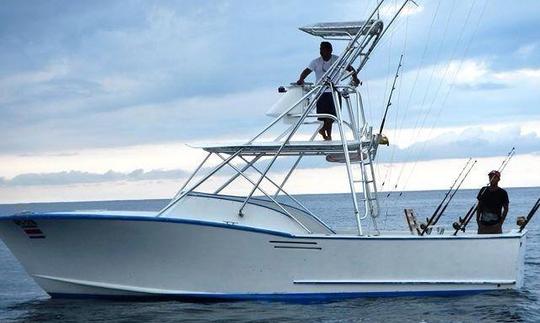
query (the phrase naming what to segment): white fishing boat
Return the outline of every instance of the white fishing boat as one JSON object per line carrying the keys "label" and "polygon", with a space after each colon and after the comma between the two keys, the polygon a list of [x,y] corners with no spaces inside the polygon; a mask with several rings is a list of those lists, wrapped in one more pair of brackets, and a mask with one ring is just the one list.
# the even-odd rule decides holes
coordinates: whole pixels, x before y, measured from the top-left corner
{"label": "white fishing boat", "polygon": [[[312,85],[290,86],[269,113],[275,117],[261,132],[248,141],[238,144],[201,146],[208,154],[169,204],[158,212],[111,212],[99,211],[8,214],[0,216],[0,237],[40,287],[53,297],[168,297],[214,299],[320,299],[366,296],[402,295],[452,295],[504,289],[519,289],[522,285],[527,231],[517,228],[501,234],[483,234],[456,230],[432,230],[435,220],[422,230],[384,231],[378,228],[379,207],[373,165],[379,145],[388,142],[381,132],[376,133],[366,120],[360,91],[351,81],[348,65],[362,70],[376,46],[409,0],[405,2],[387,25],[374,17],[382,1],[365,21],[315,24],[300,29],[314,36],[347,41],[346,48],[320,81]],[[293,196],[285,191],[284,186],[302,161],[310,157],[342,164],[347,173],[347,186],[350,191],[352,213],[335,216],[356,218],[356,233],[336,232]],[[334,118],[339,134],[334,141],[315,141],[320,125],[317,117]],[[316,114],[314,107],[319,96],[329,90],[333,93],[337,116]],[[290,158],[293,162],[285,177],[277,180],[268,175],[278,158]],[[245,195],[236,197],[221,192],[238,179],[243,179],[251,184]],[[226,180],[205,193],[199,189],[227,167],[235,172]],[[264,141],[268,134],[279,127],[284,128],[272,141]],[[300,130],[310,129],[314,133],[309,139],[299,136]],[[211,158],[220,160],[216,167],[206,168]]]}

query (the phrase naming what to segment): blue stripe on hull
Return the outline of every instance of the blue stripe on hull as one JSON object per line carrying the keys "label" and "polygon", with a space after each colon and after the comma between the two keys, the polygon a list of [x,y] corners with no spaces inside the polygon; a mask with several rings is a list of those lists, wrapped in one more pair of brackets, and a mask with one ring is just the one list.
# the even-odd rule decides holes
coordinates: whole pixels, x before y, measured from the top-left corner
{"label": "blue stripe on hull", "polygon": [[413,236],[413,235],[401,237],[387,236],[361,236],[319,235],[315,236],[309,235],[295,235],[285,232],[253,227],[223,223],[189,219],[158,217],[109,215],[85,214],[37,214],[31,214],[4,216],[0,216],[0,221],[25,220],[91,220],[114,221],[125,221],[148,222],[171,223],[187,224],[211,227],[225,228],[229,229],[267,234],[275,236],[290,238],[301,239],[326,240],[324,239],[339,240],[363,240],[367,239],[372,240],[452,240],[471,239],[480,240],[519,239],[527,233],[526,229],[521,233],[513,235],[488,235],[460,236]]}
{"label": "blue stripe on hull", "polygon": [[471,295],[495,290],[489,289],[482,290],[456,290],[434,291],[414,291],[392,292],[360,292],[338,293],[300,293],[278,294],[184,294],[162,295],[143,295],[137,296],[86,294],[49,293],[52,298],[73,299],[87,299],[126,300],[146,301],[167,300],[179,300],[191,302],[211,302],[234,301],[287,301],[291,302],[300,301],[330,301],[357,298],[384,297],[409,297],[422,296],[443,297]]}

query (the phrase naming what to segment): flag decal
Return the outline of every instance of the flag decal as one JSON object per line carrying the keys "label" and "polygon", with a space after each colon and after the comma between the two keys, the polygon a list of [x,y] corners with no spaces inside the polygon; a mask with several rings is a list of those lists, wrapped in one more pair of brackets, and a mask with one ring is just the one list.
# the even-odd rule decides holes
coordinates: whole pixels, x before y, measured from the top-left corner
{"label": "flag decal", "polygon": [[45,234],[42,231],[38,226],[36,222],[32,220],[14,220],[14,223],[20,227],[30,239],[42,239],[46,238]]}

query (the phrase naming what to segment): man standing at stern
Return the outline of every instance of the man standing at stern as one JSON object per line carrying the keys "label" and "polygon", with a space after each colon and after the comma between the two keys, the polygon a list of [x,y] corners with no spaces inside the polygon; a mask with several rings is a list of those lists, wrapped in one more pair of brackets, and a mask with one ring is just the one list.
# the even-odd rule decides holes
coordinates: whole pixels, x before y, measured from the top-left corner
{"label": "man standing at stern", "polygon": [[493,170],[488,174],[489,178],[489,186],[483,187],[477,195],[478,202],[477,217],[476,215],[478,226],[478,234],[498,234],[502,233],[502,225],[505,219],[509,209],[509,201],[507,192],[498,186],[501,176],[499,171]]}

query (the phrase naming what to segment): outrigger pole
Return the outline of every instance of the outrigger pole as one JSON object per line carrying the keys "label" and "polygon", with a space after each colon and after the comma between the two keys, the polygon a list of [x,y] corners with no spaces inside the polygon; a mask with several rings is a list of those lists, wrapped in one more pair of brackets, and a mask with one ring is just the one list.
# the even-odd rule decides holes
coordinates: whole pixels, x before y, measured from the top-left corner
{"label": "outrigger pole", "polygon": [[425,234],[430,228],[438,222],[441,217],[456,193],[475,165],[477,161],[475,159],[471,165],[472,158],[468,158],[467,162],[450,188],[446,193],[443,199],[434,212],[431,217],[426,219],[426,224],[421,225],[422,230],[420,234],[421,236]]}
{"label": "outrigger pole", "polygon": [[[459,217],[457,221],[453,223],[453,228],[455,229],[454,236],[460,231],[465,232],[466,227],[478,209],[478,204],[479,203],[475,202],[466,214],[464,218]],[[515,147],[513,147],[502,162],[497,171],[501,173],[505,169],[509,162],[515,154]],[[483,190],[481,194],[482,195],[484,194],[485,190]],[[489,185],[490,183],[486,184]]]}
{"label": "outrigger pole", "polygon": [[403,55],[402,53],[399,60],[399,62],[395,75],[392,86],[387,103],[383,117],[381,123],[379,131],[379,134],[383,135],[382,134],[386,119],[389,108],[392,104],[391,101],[395,88],[396,82],[399,76],[399,72],[402,65],[402,61]]}

